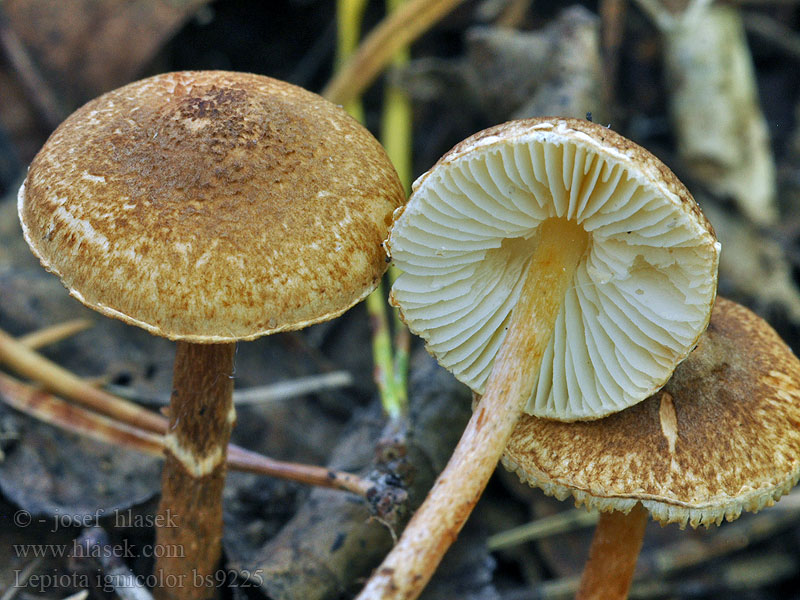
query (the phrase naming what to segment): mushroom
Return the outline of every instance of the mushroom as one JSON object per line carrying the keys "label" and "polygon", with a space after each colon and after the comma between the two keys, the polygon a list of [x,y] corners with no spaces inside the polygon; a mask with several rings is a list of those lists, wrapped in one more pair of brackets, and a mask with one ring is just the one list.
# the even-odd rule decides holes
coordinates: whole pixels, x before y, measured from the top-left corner
{"label": "mushroom", "polygon": [[715,525],[738,518],[742,511],[756,511],[771,505],[794,486],[800,477],[800,361],[767,323],[742,306],[718,297],[707,331],[700,337],[697,348],[677,368],[667,384],[644,402],[603,419],[589,422],[564,423],[522,415],[501,458],[504,466],[518,474],[523,481],[563,501],[571,495],[577,504],[602,511],[578,598],[625,598],[632,578],[648,513],[661,524],[676,523],[682,528]]}
{"label": "mushroom", "polygon": [[707,325],[715,293],[719,246],[712,229],[683,184],[653,155],[605,127],[575,119],[545,118],[510,122],[485,130],[458,144],[415,182],[412,197],[393,225],[387,247],[396,265],[405,272],[395,282],[391,296],[411,330],[424,338],[429,351],[460,380],[483,396],[448,464],[399,541],[369,581],[360,598],[416,597],[466,520],[497,463],[521,412],[562,420],[595,419],[642,401],[661,387]]}
{"label": "mushroom", "polygon": [[19,214],[26,241],[45,267],[60,277],[72,296],[101,313],[178,342],[160,511],[156,543],[165,550],[155,566],[160,580],[176,583],[162,597],[205,597],[221,554],[222,494],[226,448],[236,416],[231,400],[235,342],[300,328],[338,316],[373,290],[386,266],[382,246],[393,212],[404,200],[403,188],[382,148],[370,134],[339,107],[298,87],[260,75],[210,71],[161,74],[114,90],[84,105],[59,126],[33,161],[18,196]]}

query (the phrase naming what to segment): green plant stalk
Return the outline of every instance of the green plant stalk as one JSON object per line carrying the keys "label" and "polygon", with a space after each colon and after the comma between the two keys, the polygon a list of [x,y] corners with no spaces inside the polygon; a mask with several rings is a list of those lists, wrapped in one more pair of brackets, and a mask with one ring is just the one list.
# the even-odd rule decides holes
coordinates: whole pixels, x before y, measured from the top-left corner
{"label": "green plant stalk", "polygon": [[[404,90],[387,80],[384,96],[384,108],[382,116],[382,142],[387,152],[408,195],[409,191],[412,175],[412,105]],[[394,383],[397,400],[403,415],[407,413],[408,394],[407,389],[407,381],[410,346],[410,333],[400,317],[399,310],[393,309],[394,344]],[[391,62],[392,67],[402,67],[409,62],[410,52],[407,46],[398,50],[394,55]],[[407,0],[386,0],[387,15],[400,9]],[[392,285],[401,272],[395,266],[389,266],[389,281]]]}
{"label": "green plant stalk", "polygon": [[[392,309],[394,333],[394,353],[393,372],[395,392],[402,415],[407,415],[408,403],[408,387],[407,383],[408,377],[410,349],[410,332],[402,320],[398,308]],[[397,267],[390,266],[388,273],[390,285],[392,285],[401,272]]]}
{"label": "green plant stalk", "polygon": [[[405,402],[399,399],[396,389],[392,346],[383,285],[379,284],[366,300],[366,305],[372,332],[372,349],[374,369],[374,379],[378,388],[383,409],[390,419],[396,419],[405,413]],[[337,0],[337,70],[346,64],[358,46],[362,21],[366,0]],[[352,116],[363,123],[364,119],[363,107],[357,94],[346,101],[345,108]]]}
{"label": "green plant stalk", "polygon": [[353,98],[358,97],[391,60],[396,51],[407,46],[458,5],[463,0],[410,0],[385,18],[377,27],[373,29],[356,51],[323,90],[323,96],[336,103],[344,104]]}
{"label": "green plant stalk", "polygon": [[394,371],[389,323],[387,315],[383,284],[381,282],[376,289],[367,297],[366,301],[372,332],[373,357],[374,363],[374,378],[380,392],[382,405],[387,416],[391,419],[396,419],[405,414],[405,405],[398,396]]}
{"label": "green plant stalk", "polygon": [[[366,6],[366,0],[337,0],[336,12],[337,24],[337,40],[336,71],[341,70],[356,50],[358,46],[364,11]],[[354,97],[344,103],[345,110],[359,122],[364,123],[364,113],[362,103],[358,97]]]}

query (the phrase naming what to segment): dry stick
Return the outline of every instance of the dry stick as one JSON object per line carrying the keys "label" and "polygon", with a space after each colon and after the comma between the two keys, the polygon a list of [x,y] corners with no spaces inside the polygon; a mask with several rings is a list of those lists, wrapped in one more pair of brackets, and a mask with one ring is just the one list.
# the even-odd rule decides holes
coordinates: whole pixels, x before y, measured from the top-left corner
{"label": "dry stick", "polygon": [[324,89],[322,95],[336,104],[346,104],[361,94],[390,61],[397,50],[406,46],[423,33],[434,23],[458,5],[463,0],[409,0],[408,2],[385,18],[365,39],[357,51],[337,73]]}
{"label": "dry stick", "polygon": [[36,557],[21,570],[15,570],[14,575],[14,584],[7,587],[4,593],[0,596],[0,600],[11,600],[17,596],[20,591],[25,590],[29,579],[38,569],[44,560],[42,557]]}
{"label": "dry stick", "polygon": [[[353,376],[347,371],[341,370],[315,375],[311,375],[262,386],[251,387],[233,391],[233,401],[236,406],[262,404],[282,401],[300,396],[353,385]],[[171,398],[166,394],[146,394],[128,386],[105,383],[104,388],[115,396],[146,405],[165,406],[169,404]]]}
{"label": "dry stick", "polygon": [[252,387],[240,390],[234,390],[234,404],[238,406],[243,405],[250,405],[281,401],[301,396],[353,385],[353,376],[347,371],[334,371],[327,373],[307,376],[263,386]]}
{"label": "dry stick", "polygon": [[[198,600],[215,596],[214,589],[217,583],[214,576],[221,557],[223,520],[222,499],[226,468],[226,451],[235,420],[235,411],[232,399],[235,344],[202,344],[178,342],[174,366],[173,385],[168,432],[165,437],[165,462],[162,474],[162,493],[158,512],[161,525],[156,528],[156,548],[178,549],[161,553],[156,559],[154,573],[164,584],[155,589],[155,598],[162,599]],[[179,579],[170,584],[170,575]]]}
{"label": "dry stick", "polygon": [[58,99],[55,93],[41,73],[19,38],[9,24],[6,18],[0,13],[0,48],[2,48],[3,54],[17,75],[30,101],[51,129],[55,129],[63,120],[67,114]]}
{"label": "dry stick", "polygon": [[478,500],[497,464],[515,424],[532,392],[545,350],[551,338],[555,321],[576,268],[588,245],[588,236],[578,225],[562,219],[550,219],[541,224],[538,245],[530,261],[520,298],[512,312],[507,335],[495,359],[485,392],[449,461],[424,502],[405,529],[400,540],[371,577],[358,599],[416,598],[429,580],[447,549],[455,539]]}
{"label": "dry stick", "polygon": [[601,83],[604,105],[609,107],[614,106],[614,95],[619,67],[620,51],[624,29],[627,4],[622,0],[601,0],[599,7],[601,16],[603,76]]}
{"label": "dry stick", "polygon": [[72,405],[49,393],[18,381],[0,372],[0,395],[5,403],[17,410],[42,421],[68,431],[93,438],[100,441],[133,448],[144,453],[156,456],[163,456],[163,441],[160,435],[123,425],[111,419]]}
{"label": "dry stick", "polygon": [[18,342],[33,350],[48,346],[73,336],[89,328],[93,325],[93,321],[86,319],[74,319],[41,329],[17,338]]}
{"label": "dry stick", "polygon": [[270,476],[314,486],[334,489],[351,492],[365,498],[369,490],[375,487],[371,481],[347,472],[333,470],[318,466],[275,460],[265,456],[230,444],[228,459],[228,467],[235,470]]}
{"label": "dry stick", "polygon": [[601,513],[590,549],[589,558],[585,566],[576,600],[624,600],[628,595],[639,553],[641,549],[649,512],[638,502],[627,514],[617,511]]}
{"label": "dry stick", "polygon": [[747,32],[760,38],[765,42],[777,48],[793,59],[800,60],[800,36],[788,26],[782,22],[765,14],[749,11],[743,15],[743,24]]}
{"label": "dry stick", "polygon": [[496,20],[495,25],[507,28],[518,28],[525,18],[532,4],[532,0],[510,0],[500,14]]}
{"label": "dry stick", "polygon": [[0,329],[0,361],[21,375],[34,381],[42,382],[46,388],[58,395],[73,399],[85,407],[137,428],[156,433],[164,433],[166,429],[166,421],[159,415],[142,409],[134,404],[125,402],[103,390],[93,387],[69,371],[55,364],[19,342]]}
{"label": "dry stick", "polygon": [[[115,435],[112,426],[127,432],[136,430],[140,435],[146,432],[164,434],[167,430],[167,422],[165,418],[144,408],[96,388],[23,345],[0,329],[0,360],[28,378],[42,382],[47,389],[71,399],[95,412],[85,411],[51,395],[3,375],[6,388],[0,388],[7,402],[19,410],[54,425],[97,437],[111,443],[125,443],[126,434]],[[306,484],[348,491],[364,496],[372,484],[352,474],[309,465],[279,461],[234,445],[229,445],[228,462],[230,468],[268,476],[278,477]],[[38,402],[40,410],[36,410],[37,398],[47,399],[46,403]],[[105,421],[99,415],[109,416],[112,421]],[[147,450],[132,443],[130,445],[143,451]],[[104,438],[104,430],[110,433]]]}
{"label": "dry stick", "polygon": [[570,532],[582,528],[596,525],[599,516],[597,512],[577,508],[567,510],[534,520],[522,525],[491,535],[487,540],[486,545],[490,552],[515,546],[524,543]]}

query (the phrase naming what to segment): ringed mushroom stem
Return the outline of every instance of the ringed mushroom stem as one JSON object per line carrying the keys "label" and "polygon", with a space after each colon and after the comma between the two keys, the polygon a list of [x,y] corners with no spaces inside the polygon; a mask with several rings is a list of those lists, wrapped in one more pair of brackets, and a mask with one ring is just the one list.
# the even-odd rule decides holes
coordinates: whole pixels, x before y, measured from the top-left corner
{"label": "ringed mushroom stem", "polygon": [[178,342],[174,370],[168,429],[165,438],[165,462],[162,474],[162,492],[156,532],[156,547],[165,549],[156,560],[155,575],[166,584],[155,591],[158,600],[198,600],[214,596],[214,574],[221,556],[222,523],[222,494],[224,485],[227,447],[235,420],[235,411],[232,400],[235,344],[199,344]]}
{"label": "ringed mushroom stem", "polygon": [[597,524],[590,550],[589,558],[583,572],[576,600],[623,600],[628,597],[628,593],[643,540],[646,526],[648,511],[638,502],[627,514],[617,511],[602,513]]}
{"label": "ringed mushroom stem", "polygon": [[529,264],[520,299],[512,311],[507,335],[497,354],[483,395],[449,461],[423,503],[407,526],[398,542],[371,577],[357,599],[413,599],[419,595],[466,521],[495,469],[515,425],[535,385],[543,355],[552,335],[556,318],[575,270],[589,243],[589,236],[579,225],[565,219],[554,218],[544,221],[540,227],[538,244]]}

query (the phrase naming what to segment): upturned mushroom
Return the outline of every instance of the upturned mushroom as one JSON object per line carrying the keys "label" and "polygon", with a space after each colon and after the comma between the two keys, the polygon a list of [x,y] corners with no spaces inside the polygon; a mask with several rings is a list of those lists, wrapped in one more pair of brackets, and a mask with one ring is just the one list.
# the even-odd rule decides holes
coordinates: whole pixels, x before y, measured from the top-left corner
{"label": "upturned mushroom", "polygon": [[181,551],[164,552],[155,567],[163,575],[174,574],[175,587],[158,591],[162,599],[207,597],[221,553],[222,495],[226,449],[236,415],[231,400],[235,342],[302,327],[338,316],[372,291],[386,267],[382,247],[393,212],[405,199],[402,187],[379,142],[339,107],[301,88],[260,75],[210,71],[167,73],[132,83],[87,103],[57,128],[33,161],[17,199],[24,237],[45,267],[60,277],[72,296],[101,313],[178,342],[160,511],[165,527],[158,528],[156,544]]}
{"label": "upturned mushroom", "polygon": [[605,127],[575,119],[545,118],[505,123],[479,133],[458,144],[415,182],[412,197],[393,225],[387,247],[395,264],[404,271],[393,287],[392,296],[410,329],[425,339],[428,350],[459,379],[483,396],[447,466],[389,555],[371,577],[360,598],[413,598],[419,594],[481,495],[521,412],[567,421],[599,418],[642,401],[661,387],[707,325],[715,294],[719,246],[712,229],[683,184],[653,155]]}
{"label": "upturned mushroom", "polygon": [[767,323],[742,306],[718,297],[708,328],[700,338],[696,349],[679,365],[667,385],[640,404],[595,422],[564,423],[522,415],[503,455],[502,464],[526,482],[561,500],[573,496],[575,504],[602,511],[578,597],[610,600],[626,597],[642,542],[648,513],[661,524],[677,523],[681,528],[715,525],[738,518],[743,511],[755,512],[771,505],[798,483],[800,470],[800,361]]}

